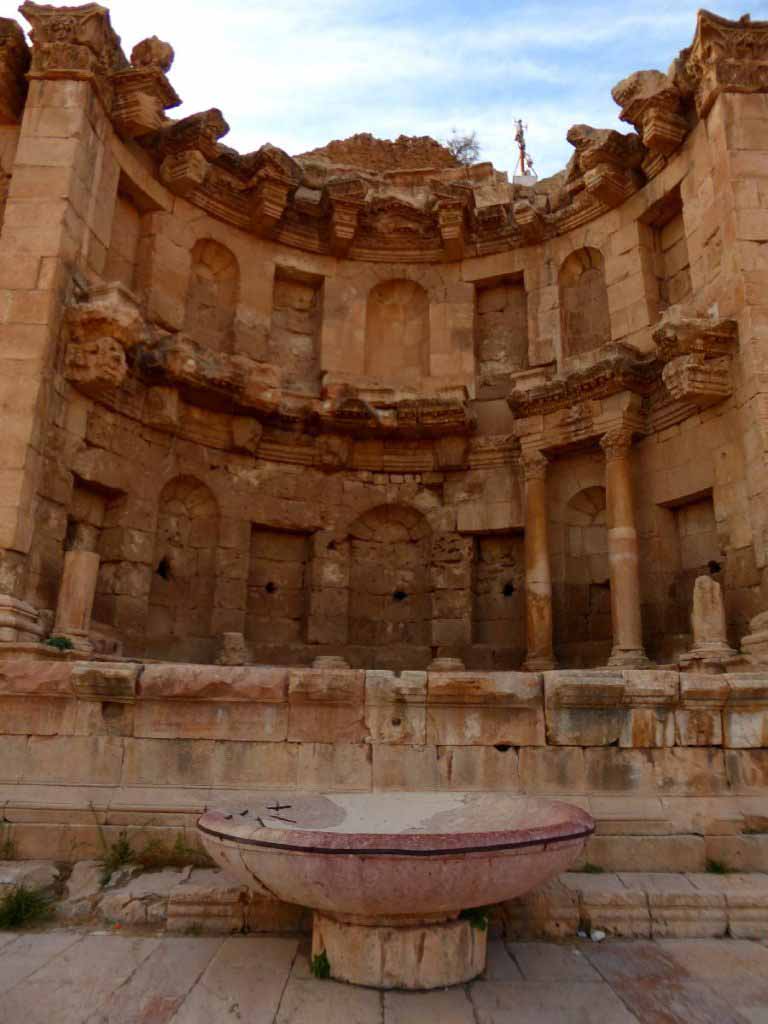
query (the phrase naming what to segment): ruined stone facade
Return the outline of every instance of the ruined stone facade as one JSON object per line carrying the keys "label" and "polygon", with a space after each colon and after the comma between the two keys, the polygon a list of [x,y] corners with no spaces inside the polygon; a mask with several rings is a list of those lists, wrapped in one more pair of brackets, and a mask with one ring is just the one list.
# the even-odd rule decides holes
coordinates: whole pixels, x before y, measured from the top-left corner
{"label": "ruined stone facade", "polygon": [[[755,672],[768,663],[768,273],[768,24],[700,14],[694,40],[667,72],[637,71],[613,90],[629,133],[577,125],[567,135],[575,150],[567,170],[530,188],[485,164],[463,167],[432,139],[377,140],[364,134],[294,158],[269,144],[243,156],[221,142],[229,127],[216,108],[173,121],[172,48],[153,37],[125,56],[104,7],[57,8],[25,2],[20,11],[32,27],[30,47],[16,22],[0,18],[0,417],[0,649],[36,658],[49,636],[69,638],[78,657],[302,667],[330,657],[355,669],[416,671],[461,664],[476,674],[525,670],[541,694],[522,743],[592,746],[579,709],[544,713],[541,671],[610,667],[615,675],[662,663],[668,671]],[[662,718],[649,700],[592,696],[584,676],[588,721],[610,722],[608,744],[685,746],[690,729],[723,758],[722,694],[708,703],[701,734],[676,682]],[[704,574],[719,582],[726,616],[718,661],[690,660],[694,582]],[[423,701],[415,733],[386,739],[419,750],[455,743],[450,716],[426,738]],[[359,720],[307,741],[358,744],[373,735]],[[132,714],[110,710],[90,737],[116,744]],[[479,779],[489,756],[486,736],[472,770]],[[755,682],[748,713],[766,715]],[[502,729],[489,751],[520,741]],[[743,772],[766,773],[757,754]],[[764,757],[765,724],[752,730]],[[467,740],[465,711],[454,726]]]}

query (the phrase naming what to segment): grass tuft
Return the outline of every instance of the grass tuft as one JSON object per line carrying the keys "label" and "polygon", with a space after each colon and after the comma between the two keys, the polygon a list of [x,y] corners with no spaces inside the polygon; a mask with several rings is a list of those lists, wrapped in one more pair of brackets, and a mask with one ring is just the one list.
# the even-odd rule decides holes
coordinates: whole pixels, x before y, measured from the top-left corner
{"label": "grass tuft", "polygon": [[725,875],[731,873],[731,870],[724,861],[713,859],[707,859],[705,867],[706,872],[719,875]]}
{"label": "grass tuft", "polygon": [[328,979],[330,976],[331,967],[326,953],[323,949],[322,953],[312,956],[310,968],[312,974],[315,978],[322,979]]}
{"label": "grass tuft", "polygon": [[582,873],[593,874],[599,874],[604,873],[604,869],[600,866],[590,862],[586,862],[580,869]]}
{"label": "grass tuft", "polygon": [[0,929],[16,929],[40,922],[53,915],[53,898],[40,890],[29,888],[21,884],[15,887],[0,899]]}
{"label": "grass tuft", "polygon": [[488,927],[490,910],[486,907],[481,907],[477,908],[469,908],[462,911],[459,915],[460,919],[467,920],[474,929],[481,931],[487,931]]}

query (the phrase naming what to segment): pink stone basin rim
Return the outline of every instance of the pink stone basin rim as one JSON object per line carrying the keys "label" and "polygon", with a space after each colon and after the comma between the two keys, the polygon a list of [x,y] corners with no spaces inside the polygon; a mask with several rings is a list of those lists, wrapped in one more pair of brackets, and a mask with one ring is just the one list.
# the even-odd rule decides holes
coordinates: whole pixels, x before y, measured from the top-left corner
{"label": "pink stone basin rim", "polygon": [[259,799],[249,806],[208,812],[199,819],[198,827],[204,847],[225,872],[261,894],[349,920],[353,917],[375,922],[432,919],[432,915],[454,916],[461,909],[493,904],[522,895],[571,866],[595,828],[588,813],[565,803],[497,793],[421,793],[294,794]]}
{"label": "pink stone basin rim", "polygon": [[250,846],[332,854],[428,856],[441,852],[468,853],[524,848],[587,839],[594,831],[594,821],[588,813],[567,803],[523,797],[472,792],[441,794],[425,793],[284,795],[277,798],[268,797],[248,807],[229,811],[208,811],[198,819],[201,834]]}

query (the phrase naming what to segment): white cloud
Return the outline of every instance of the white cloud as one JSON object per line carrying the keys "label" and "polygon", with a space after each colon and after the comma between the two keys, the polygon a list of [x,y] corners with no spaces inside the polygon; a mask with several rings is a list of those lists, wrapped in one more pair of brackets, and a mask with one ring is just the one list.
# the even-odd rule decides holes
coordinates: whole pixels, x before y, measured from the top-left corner
{"label": "white cloud", "polygon": [[[541,174],[554,173],[571,155],[564,133],[576,121],[617,127],[609,86],[640,66],[666,66],[679,47],[691,41],[695,24],[695,0],[679,0],[673,8],[664,0],[648,0],[638,12],[601,0],[577,4],[569,0],[477,0],[473,7],[461,0],[222,0],[106,0],[127,53],[141,39],[154,33],[172,43],[178,56],[170,78],[185,102],[174,117],[218,105],[233,128],[226,143],[246,151],[269,141],[295,154],[362,130],[390,138],[402,133],[447,138],[453,126],[477,132],[484,147],[483,156],[504,170],[514,163],[512,118],[520,115],[530,124],[530,146]],[[719,10],[735,17],[737,0],[721,0]],[[760,0],[753,8],[756,17],[768,9],[768,0]],[[0,0],[0,13],[15,16],[10,4]],[[643,63],[638,51],[653,53],[652,64]]]}

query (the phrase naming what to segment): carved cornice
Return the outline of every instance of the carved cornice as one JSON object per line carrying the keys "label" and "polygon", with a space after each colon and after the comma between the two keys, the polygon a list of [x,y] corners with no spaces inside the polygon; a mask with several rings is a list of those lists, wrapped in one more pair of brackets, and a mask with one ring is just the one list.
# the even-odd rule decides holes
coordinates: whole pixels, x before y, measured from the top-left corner
{"label": "carved cornice", "polygon": [[661,370],[655,358],[643,355],[631,346],[617,344],[606,347],[608,354],[589,368],[572,372],[524,391],[514,387],[507,399],[510,408],[517,418],[523,418],[569,408],[591,400],[601,399],[626,391],[641,395],[648,395]]}
{"label": "carved cornice", "polygon": [[113,111],[113,120],[117,129],[125,139],[137,138],[161,130],[165,120],[164,111],[180,105],[181,101],[166,76],[172,65],[174,57],[173,47],[152,36],[138,44],[132,52],[130,67],[113,75],[112,79],[115,95]]}
{"label": "carved cornice", "polygon": [[612,97],[621,108],[620,119],[636,128],[644,145],[653,152],[667,156],[680,146],[688,131],[688,125],[683,113],[683,96],[675,83],[666,75],[658,71],[638,71],[624,79],[613,88]]}
{"label": "carved cornice", "polygon": [[698,15],[697,30],[691,47],[681,52],[677,65],[681,80],[692,89],[698,115],[705,118],[720,93],[751,93],[768,91],[768,21],[753,21],[746,14],[738,21],[731,21],[701,9]]}
{"label": "carved cornice", "polygon": [[30,53],[20,26],[12,19],[0,18],[0,124],[15,124],[21,120],[24,102],[27,90],[26,75],[30,65]]}
{"label": "carved cornice", "polygon": [[221,149],[217,140],[229,132],[229,127],[220,110],[213,108],[207,111],[198,113],[163,127],[159,132],[146,137],[146,143],[154,152],[160,161],[160,179],[176,194],[186,196],[203,185],[208,179],[212,161],[218,157]]}
{"label": "carved cornice", "polygon": [[664,320],[653,335],[663,366],[662,380],[673,399],[703,407],[715,404],[729,397],[733,389],[731,370],[731,358],[738,341],[738,324],[732,319],[711,320],[706,318],[687,317],[675,308]]}
{"label": "carved cornice", "polygon": [[632,132],[625,135],[610,129],[596,129],[586,125],[575,125],[567,132],[567,140],[576,150],[576,159],[570,171],[571,185],[576,189],[580,184],[592,198],[610,208],[620,204],[643,184],[640,168],[644,157],[644,149],[640,138]]}
{"label": "carved cornice", "polygon": [[31,67],[29,73],[30,79],[65,78],[92,81],[107,109],[111,110],[113,97],[112,76],[127,67],[128,63],[122,51],[119,38],[111,27],[109,11],[95,2],[75,7],[57,7],[37,4],[28,0],[18,9],[32,26],[31,37],[33,43]]}

